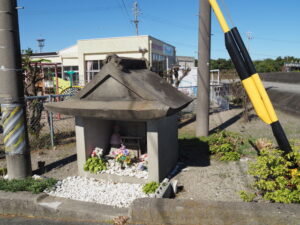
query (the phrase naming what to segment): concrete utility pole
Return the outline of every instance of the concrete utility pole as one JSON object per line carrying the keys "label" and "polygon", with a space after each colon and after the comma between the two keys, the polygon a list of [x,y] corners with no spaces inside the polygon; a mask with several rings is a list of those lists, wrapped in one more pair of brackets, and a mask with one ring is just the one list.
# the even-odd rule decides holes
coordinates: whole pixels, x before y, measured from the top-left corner
{"label": "concrete utility pole", "polygon": [[199,21],[198,44],[198,77],[197,81],[198,87],[197,99],[196,124],[196,136],[207,136],[209,132],[209,109],[210,101],[209,97],[210,91],[210,51],[211,29],[211,8],[208,0],[199,0]]}
{"label": "concrete utility pole", "polygon": [[9,179],[18,178],[23,178],[31,175],[31,164],[27,133],[25,107],[23,81],[22,76],[19,32],[18,19],[17,4],[16,0],[0,0],[0,100],[2,113],[3,135],[7,164],[8,175]]}

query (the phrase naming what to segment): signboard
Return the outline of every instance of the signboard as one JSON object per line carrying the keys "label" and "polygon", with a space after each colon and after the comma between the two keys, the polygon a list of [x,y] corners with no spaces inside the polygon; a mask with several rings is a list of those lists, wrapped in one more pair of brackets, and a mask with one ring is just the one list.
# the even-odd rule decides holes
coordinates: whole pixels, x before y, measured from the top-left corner
{"label": "signboard", "polygon": [[163,52],[163,46],[153,43],[152,44],[152,48],[159,51]]}
{"label": "signboard", "polygon": [[163,47],[163,51],[164,55],[170,56],[174,56],[174,48],[171,46],[164,44]]}

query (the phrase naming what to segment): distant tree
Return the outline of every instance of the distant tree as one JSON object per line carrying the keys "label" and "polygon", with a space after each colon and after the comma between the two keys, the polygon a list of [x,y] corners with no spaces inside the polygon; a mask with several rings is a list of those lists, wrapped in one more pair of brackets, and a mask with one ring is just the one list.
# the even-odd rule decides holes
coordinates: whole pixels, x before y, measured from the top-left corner
{"label": "distant tree", "polygon": [[[41,66],[41,62],[48,61],[43,59],[34,61],[31,57],[33,53],[32,49],[28,49],[23,51],[22,58],[22,66],[24,78],[24,92],[26,96],[37,96],[39,88],[38,83],[44,79],[42,72]],[[43,108],[43,101],[38,99],[27,100],[27,113],[29,128],[32,134],[34,134],[38,136],[42,128],[41,119]]]}
{"label": "distant tree", "polygon": [[218,59],[211,59],[210,66],[211,70],[212,69],[227,70],[234,69],[234,66],[231,60],[229,59],[220,58]]}
{"label": "distant tree", "polygon": [[[164,79],[169,83],[173,85],[177,88],[178,88],[180,83],[183,79],[183,78],[187,76],[191,70],[188,66],[186,69],[179,69],[181,68],[178,66],[173,66],[172,68],[165,72],[164,73]],[[179,76],[179,71],[181,70],[182,74],[183,75]]]}

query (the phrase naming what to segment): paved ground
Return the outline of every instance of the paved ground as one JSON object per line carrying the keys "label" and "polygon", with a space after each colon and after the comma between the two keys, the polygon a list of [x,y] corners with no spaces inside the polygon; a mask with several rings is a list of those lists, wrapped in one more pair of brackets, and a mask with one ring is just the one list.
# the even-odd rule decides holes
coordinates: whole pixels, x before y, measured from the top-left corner
{"label": "paved ground", "polygon": [[[209,159],[205,153],[205,145],[198,148],[186,148],[184,153],[193,163],[188,163],[188,167],[174,178],[178,180],[178,184],[184,190],[177,195],[177,199],[209,200],[216,201],[241,202],[239,194],[240,190],[250,191],[253,177],[247,175],[247,167],[248,161],[253,160],[257,153],[251,148],[247,150],[247,156],[242,158],[239,162],[220,162]],[[251,119],[249,123],[244,122],[241,109],[233,109],[228,111],[216,112],[210,115],[210,130],[212,131],[224,129],[242,134],[246,137],[271,139],[275,142],[270,126],[263,123],[260,119],[256,117],[253,111],[250,112]],[[296,138],[300,139],[300,121],[299,117],[290,115],[283,112],[277,111],[278,116],[287,135],[291,139]],[[195,136],[195,123],[192,119],[190,124],[189,122],[179,130],[180,136]]]}
{"label": "paved ground", "polygon": [[79,221],[73,220],[74,221],[66,220],[59,220],[42,218],[30,217],[10,216],[0,215],[0,225],[108,225],[108,223],[99,223],[90,221],[88,222]]}
{"label": "paved ground", "polygon": [[294,84],[286,83],[274,82],[264,81],[263,83],[266,89],[270,89],[269,88],[278,90],[279,91],[285,92],[298,93],[300,94],[300,84]]}

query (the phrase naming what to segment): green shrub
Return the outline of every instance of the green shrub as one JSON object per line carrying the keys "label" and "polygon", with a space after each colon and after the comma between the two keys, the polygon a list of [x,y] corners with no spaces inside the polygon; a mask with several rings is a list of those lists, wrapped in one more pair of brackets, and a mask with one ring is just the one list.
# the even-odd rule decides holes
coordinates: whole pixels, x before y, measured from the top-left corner
{"label": "green shrub", "polygon": [[5,176],[7,173],[7,168],[0,168],[0,176]]}
{"label": "green shrub", "polygon": [[103,170],[106,170],[107,169],[106,162],[102,159],[96,157],[92,157],[90,158],[86,161],[86,162],[84,166],[84,170],[87,171],[91,172],[92,173],[97,173]]}
{"label": "green shrub", "polygon": [[240,196],[243,201],[248,202],[252,202],[256,196],[256,194],[254,193],[242,191],[240,191]]}
{"label": "green shrub", "polygon": [[272,147],[268,148],[264,148],[260,150],[260,154],[255,162],[250,162],[248,172],[255,177],[255,181],[254,186],[258,190],[260,195],[266,200],[273,202],[290,203],[300,203],[300,154],[298,149],[297,151],[295,146],[293,146],[293,152],[285,155],[284,156],[283,152]]}
{"label": "green shrub", "polygon": [[209,149],[214,158],[221,161],[236,161],[240,159],[241,155],[241,149],[245,144],[244,138],[239,135],[232,132],[225,131],[221,131],[213,134],[207,137],[202,137],[201,140],[206,141],[209,145]]}
{"label": "green shrub", "polygon": [[42,192],[46,189],[53,187],[56,184],[57,180],[52,178],[46,179],[34,179],[30,177],[23,179],[14,179],[12,180],[0,179],[0,190],[13,192],[22,191],[29,191],[35,194],[41,193]]}
{"label": "green shrub", "polygon": [[156,182],[150,182],[146,184],[143,186],[143,192],[147,194],[154,193],[155,193],[156,190],[159,186],[160,185]]}

